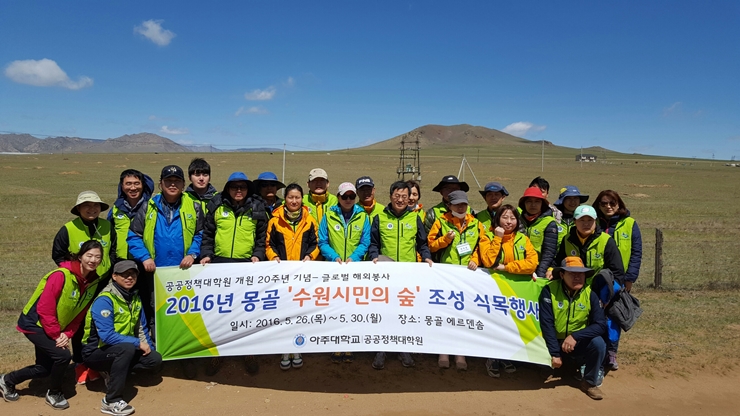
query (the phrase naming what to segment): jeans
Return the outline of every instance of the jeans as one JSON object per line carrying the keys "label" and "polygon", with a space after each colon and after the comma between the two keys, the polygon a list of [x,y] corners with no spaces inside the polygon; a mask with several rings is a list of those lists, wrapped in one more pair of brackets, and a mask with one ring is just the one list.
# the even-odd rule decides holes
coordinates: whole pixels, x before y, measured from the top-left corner
{"label": "jeans", "polygon": [[[562,357],[570,357],[585,360],[585,365],[584,380],[594,387],[598,384],[598,373],[602,366],[606,355],[607,344],[602,337],[596,337],[588,341],[581,341],[577,343],[572,353],[566,354],[561,351]],[[562,343],[562,340],[558,342]]]}
{"label": "jeans", "polygon": [[30,379],[40,378],[48,376],[50,377],[49,387],[50,393],[60,393],[65,371],[73,356],[67,348],[60,348],[56,346],[56,341],[49,338],[40,327],[38,333],[25,333],[24,335],[34,344],[35,350],[35,364],[26,367],[9,373],[5,376],[5,380],[12,385],[16,385]]}
{"label": "jeans", "polygon": [[109,372],[109,380],[107,386],[106,402],[111,403],[122,400],[122,395],[128,373],[133,370],[149,370],[156,371],[160,368],[162,361],[161,355],[157,351],[152,351],[144,357],[143,352],[131,343],[122,343],[95,349],[84,358],[84,364],[93,370]]}

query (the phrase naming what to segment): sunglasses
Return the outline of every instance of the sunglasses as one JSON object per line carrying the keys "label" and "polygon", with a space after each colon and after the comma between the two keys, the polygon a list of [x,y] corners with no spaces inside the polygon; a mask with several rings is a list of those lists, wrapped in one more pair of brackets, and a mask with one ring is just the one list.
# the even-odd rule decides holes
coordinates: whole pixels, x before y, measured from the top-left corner
{"label": "sunglasses", "polygon": [[247,190],[249,186],[245,185],[230,185],[228,189],[236,191],[241,190]]}
{"label": "sunglasses", "polygon": [[605,207],[607,206],[612,207],[617,207],[618,205],[618,203],[614,201],[600,201],[599,204],[600,206]]}
{"label": "sunglasses", "polygon": [[352,194],[346,193],[345,194],[340,196],[341,199],[346,200],[352,200],[356,199],[356,194]]}

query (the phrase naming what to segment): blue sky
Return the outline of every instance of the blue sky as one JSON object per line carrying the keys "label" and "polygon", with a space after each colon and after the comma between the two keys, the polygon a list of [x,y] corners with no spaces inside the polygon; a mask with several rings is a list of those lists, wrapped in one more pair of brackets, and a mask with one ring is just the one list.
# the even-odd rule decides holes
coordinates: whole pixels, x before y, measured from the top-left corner
{"label": "blue sky", "polygon": [[387,139],[426,124],[473,124],[507,131],[523,137],[573,147],[597,145],[623,152],[724,159],[740,153],[740,7],[739,1],[518,2],[347,1],[99,2],[3,1],[0,7],[0,131],[103,139],[147,131],[187,144],[211,144],[225,148],[270,146],[321,149],[352,147]]}

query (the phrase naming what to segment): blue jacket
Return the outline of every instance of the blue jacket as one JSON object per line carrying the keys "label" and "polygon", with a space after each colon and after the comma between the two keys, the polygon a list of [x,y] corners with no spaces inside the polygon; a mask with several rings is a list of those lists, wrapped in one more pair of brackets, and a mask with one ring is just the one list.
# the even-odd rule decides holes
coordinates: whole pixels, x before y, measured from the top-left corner
{"label": "blue jacket", "polygon": [[[624,280],[628,282],[635,282],[638,278],[641,265],[642,253],[642,240],[640,231],[636,221],[634,221],[631,238],[631,254],[625,274]],[[617,224],[622,218],[616,215],[607,220],[604,218],[599,218],[599,224],[604,231],[608,233],[612,237],[614,237],[614,232]],[[628,210],[625,218],[630,216],[630,212]]]}
{"label": "blue jacket", "polygon": [[[164,205],[162,193],[155,195],[152,199],[158,208],[154,233],[154,244],[155,256],[154,260],[157,267],[178,266],[186,255],[199,256],[203,232],[203,213],[199,203],[194,204],[198,216],[196,228],[192,243],[187,253],[184,253],[184,248],[182,228],[180,216],[180,204],[169,219],[165,214],[167,211]],[[127,240],[129,247],[129,251],[136,260],[142,262],[152,258],[144,244],[143,235],[147,209],[140,209],[132,221]],[[184,197],[180,202],[192,200],[188,197]]]}
{"label": "blue jacket", "polygon": [[[93,302],[91,309],[91,316],[97,336],[95,340],[99,339],[107,345],[115,345],[125,343],[130,343],[139,349],[140,343],[140,338],[136,336],[123,335],[115,331],[114,326],[114,319],[115,311],[112,300],[105,296],[98,296]],[[137,332],[143,330],[144,335],[148,344],[154,350],[154,345],[151,339],[143,307],[139,319],[140,324]],[[102,313],[102,311],[113,311],[106,318]]]}
{"label": "blue jacket", "polygon": [[[330,246],[326,215],[321,220],[318,232],[318,246],[323,257],[328,261],[334,261],[341,256]],[[369,217],[366,217],[363,227],[359,245],[356,249],[348,258],[354,262],[363,260],[368,250],[370,243],[370,224]],[[332,206],[328,209],[335,212],[341,217],[346,229],[346,225],[340,206]],[[356,204],[353,207],[352,217],[361,214],[365,210]]]}

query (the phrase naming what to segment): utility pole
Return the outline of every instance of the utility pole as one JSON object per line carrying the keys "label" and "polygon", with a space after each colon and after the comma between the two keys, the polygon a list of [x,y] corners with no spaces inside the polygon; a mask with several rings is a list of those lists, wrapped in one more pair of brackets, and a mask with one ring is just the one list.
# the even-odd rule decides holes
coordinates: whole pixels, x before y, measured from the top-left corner
{"label": "utility pole", "polygon": [[[285,183],[285,175],[286,155],[286,144],[284,143],[283,159],[282,170],[282,182]],[[282,191],[281,189],[283,198],[285,197],[285,190],[283,187]]]}
{"label": "utility pole", "polygon": [[398,180],[407,181],[407,175],[410,180],[421,181],[422,179],[420,167],[420,133],[417,131],[411,133],[414,137],[410,139],[409,134],[404,134],[401,139],[400,148],[399,165],[397,169]]}

